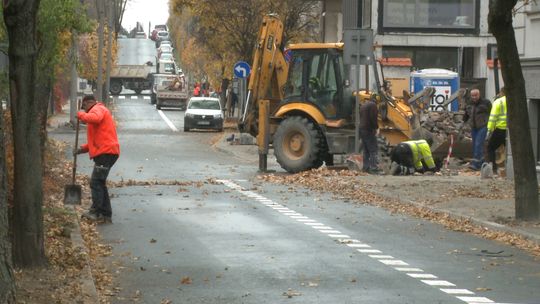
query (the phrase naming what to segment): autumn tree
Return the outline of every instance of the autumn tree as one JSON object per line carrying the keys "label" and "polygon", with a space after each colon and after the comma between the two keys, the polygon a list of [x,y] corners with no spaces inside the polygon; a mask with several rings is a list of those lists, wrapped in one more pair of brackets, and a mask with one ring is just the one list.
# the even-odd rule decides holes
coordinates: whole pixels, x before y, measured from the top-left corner
{"label": "autumn tree", "polygon": [[285,43],[289,41],[307,42],[312,41],[317,37],[318,19],[320,14],[319,1],[297,0],[278,0],[274,1],[258,0],[234,1],[204,0],[174,0],[169,2],[172,19],[170,27],[173,35],[176,39],[176,46],[180,49],[181,61],[191,72],[201,70],[208,72],[209,68],[217,74],[211,74],[207,76],[215,81],[212,82],[219,82],[226,72],[230,71],[234,62],[240,60],[251,62],[253,50],[263,16],[269,12],[277,13],[284,23]]}
{"label": "autumn tree", "polygon": [[518,0],[489,0],[488,30],[496,37],[498,57],[501,64],[502,76],[504,81],[507,98],[508,122],[508,127],[514,166],[515,210],[515,219],[530,220],[539,219],[538,184],[530,130],[525,83],[523,75],[513,27],[513,13]]}

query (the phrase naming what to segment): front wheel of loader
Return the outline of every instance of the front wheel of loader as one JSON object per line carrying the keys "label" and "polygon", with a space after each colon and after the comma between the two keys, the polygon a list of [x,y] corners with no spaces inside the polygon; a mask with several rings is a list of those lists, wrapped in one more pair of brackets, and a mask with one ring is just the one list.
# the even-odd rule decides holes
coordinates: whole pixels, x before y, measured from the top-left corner
{"label": "front wheel of loader", "polygon": [[299,116],[291,116],[282,121],[275,133],[273,143],[274,147],[274,151],[277,161],[283,169],[290,173],[294,173],[314,168],[319,168],[322,164],[322,159],[320,159],[322,143],[323,139],[322,135],[315,125],[307,119]]}

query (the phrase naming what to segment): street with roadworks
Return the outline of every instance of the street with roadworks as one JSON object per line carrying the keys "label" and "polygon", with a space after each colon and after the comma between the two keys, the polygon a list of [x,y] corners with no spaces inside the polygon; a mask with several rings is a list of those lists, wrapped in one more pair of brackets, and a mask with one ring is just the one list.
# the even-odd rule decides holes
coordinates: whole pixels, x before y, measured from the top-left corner
{"label": "street with roadworks", "polygon": [[[110,174],[114,224],[99,225],[98,230],[103,243],[112,247],[112,255],[103,259],[114,278],[109,299],[111,303],[441,303],[539,303],[540,263],[532,254],[512,246],[465,233],[451,231],[433,222],[394,213],[329,193],[313,191],[294,184],[267,183],[257,177],[257,155],[246,153],[257,149],[247,148],[240,152],[216,144],[224,141],[224,133],[209,131],[183,132],[183,111],[168,109],[158,112],[143,91],[143,95],[126,94],[115,97],[112,106],[117,125],[122,154]],[[51,137],[71,143],[75,133],[59,128],[50,132]],[[81,174],[89,174],[94,164],[83,156],[78,167]],[[270,157],[269,167],[281,175],[285,174]],[[87,204],[89,193],[84,193]]]}

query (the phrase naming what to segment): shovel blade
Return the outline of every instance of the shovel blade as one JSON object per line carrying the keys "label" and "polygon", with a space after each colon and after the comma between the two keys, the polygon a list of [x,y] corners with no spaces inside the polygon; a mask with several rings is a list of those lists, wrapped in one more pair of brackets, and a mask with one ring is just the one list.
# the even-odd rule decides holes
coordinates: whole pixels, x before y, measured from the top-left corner
{"label": "shovel blade", "polygon": [[81,204],[81,186],[79,185],[74,184],[70,185],[66,185],[65,187],[64,200],[64,204],[68,204],[72,205]]}

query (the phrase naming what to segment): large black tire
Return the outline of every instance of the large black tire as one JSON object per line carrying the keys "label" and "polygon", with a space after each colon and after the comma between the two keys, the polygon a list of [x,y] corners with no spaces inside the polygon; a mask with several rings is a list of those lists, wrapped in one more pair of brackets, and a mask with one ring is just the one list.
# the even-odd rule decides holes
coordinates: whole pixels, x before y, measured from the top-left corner
{"label": "large black tire", "polygon": [[156,104],[156,95],[152,93],[151,95],[150,102],[152,105]]}
{"label": "large black tire", "polygon": [[157,110],[161,110],[161,105],[158,98],[156,98],[156,108]]}
{"label": "large black tire", "polygon": [[122,82],[120,81],[114,80],[110,82],[110,93],[113,95],[119,95],[122,91]]}
{"label": "large black tire", "polygon": [[321,158],[322,150],[324,146],[324,141],[323,136],[317,127],[310,121],[306,118],[298,116],[293,116],[287,118],[281,122],[274,136],[273,145],[276,158],[281,167],[290,173],[294,173],[320,167],[324,161]]}

